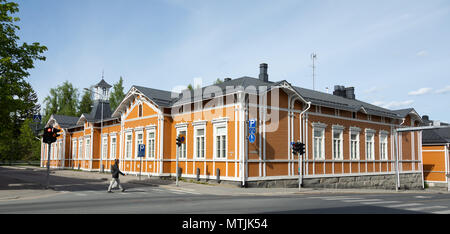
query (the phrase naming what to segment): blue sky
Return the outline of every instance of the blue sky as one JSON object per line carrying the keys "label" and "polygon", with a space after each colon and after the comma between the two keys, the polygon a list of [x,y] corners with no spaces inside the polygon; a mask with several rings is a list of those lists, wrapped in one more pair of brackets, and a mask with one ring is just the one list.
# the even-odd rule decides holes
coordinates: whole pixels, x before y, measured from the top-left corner
{"label": "blue sky", "polygon": [[326,92],[327,86],[331,93],[335,85],[354,86],[357,99],[392,109],[413,107],[421,115],[427,114],[432,119],[450,122],[450,0],[412,1],[348,1],[344,0],[316,1],[287,0],[273,1],[256,0],[234,1],[205,0],[201,1],[158,0],[19,0],[20,38],[27,42],[39,42],[48,47],[46,62],[37,62],[29,79],[38,95],[40,102],[48,95],[49,90],[67,80],[80,90],[98,82],[104,69],[105,80],[113,85],[123,75],[126,92],[133,84],[167,90],[194,82],[194,78],[201,78],[204,84],[211,84],[216,78],[250,76],[257,77],[260,63],[269,63],[269,79],[273,81],[286,80],[294,85],[312,89],[312,73],[310,53],[317,53],[315,90]]}

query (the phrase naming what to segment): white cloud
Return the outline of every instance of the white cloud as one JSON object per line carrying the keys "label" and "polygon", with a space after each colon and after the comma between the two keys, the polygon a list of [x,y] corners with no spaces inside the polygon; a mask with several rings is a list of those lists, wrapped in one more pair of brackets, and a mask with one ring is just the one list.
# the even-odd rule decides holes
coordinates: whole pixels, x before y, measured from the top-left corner
{"label": "white cloud", "polygon": [[407,100],[405,101],[393,101],[389,102],[377,101],[371,103],[374,105],[375,105],[388,109],[395,109],[404,107],[408,107],[415,101],[411,100]]}
{"label": "white cloud", "polygon": [[432,90],[432,88],[421,88],[418,90],[409,92],[408,95],[414,96],[419,95],[423,95],[431,92]]}
{"label": "white cloud", "polygon": [[435,91],[435,93],[440,94],[442,94],[450,92],[450,85],[447,85],[446,87]]}
{"label": "white cloud", "polygon": [[422,57],[428,55],[428,51],[426,50],[422,50],[418,52],[417,51],[416,56]]}
{"label": "white cloud", "polygon": [[374,87],[367,89],[362,91],[362,93],[367,94],[373,93],[379,90],[378,89],[378,88],[374,86]]}

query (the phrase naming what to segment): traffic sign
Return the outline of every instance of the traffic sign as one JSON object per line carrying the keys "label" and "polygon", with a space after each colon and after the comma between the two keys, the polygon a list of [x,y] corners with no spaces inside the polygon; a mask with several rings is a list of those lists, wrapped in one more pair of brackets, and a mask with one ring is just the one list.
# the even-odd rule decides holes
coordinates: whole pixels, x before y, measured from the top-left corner
{"label": "traffic sign", "polygon": [[252,119],[250,120],[249,121],[249,128],[256,128],[256,119]]}
{"label": "traffic sign", "polygon": [[145,157],[145,144],[139,144],[138,147],[138,153],[137,157]]}
{"label": "traffic sign", "polygon": [[254,143],[256,139],[256,136],[254,134],[250,134],[249,137],[249,141],[250,143]]}
{"label": "traffic sign", "polygon": [[34,114],[36,115],[33,115],[33,122],[35,122],[40,123],[42,119],[42,116],[38,114]]}

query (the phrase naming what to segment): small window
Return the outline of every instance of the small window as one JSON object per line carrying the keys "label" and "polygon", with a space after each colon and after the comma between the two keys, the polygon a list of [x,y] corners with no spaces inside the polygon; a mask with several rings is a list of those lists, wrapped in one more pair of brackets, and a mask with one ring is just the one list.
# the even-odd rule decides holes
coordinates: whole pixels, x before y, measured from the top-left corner
{"label": "small window", "polygon": [[355,119],[357,118],[357,116],[356,112],[352,112],[352,118]]}
{"label": "small window", "polygon": [[117,140],[116,136],[112,136],[114,137],[111,137],[111,144],[110,157],[111,159],[115,159],[116,157],[117,141]]}
{"label": "small window", "polygon": [[138,108],[138,116],[141,117],[143,116],[143,108],[141,103]]}
{"label": "small window", "polygon": [[313,148],[314,158],[317,159],[323,159],[325,158],[324,151],[324,129],[322,128],[315,128],[313,132]]}
{"label": "small window", "polygon": [[147,143],[147,157],[151,158],[155,158],[155,132],[151,131],[152,132],[148,132]]}
{"label": "small window", "polygon": [[215,154],[216,158],[221,159],[225,159],[227,155],[227,130],[226,126],[216,126],[215,133]]}

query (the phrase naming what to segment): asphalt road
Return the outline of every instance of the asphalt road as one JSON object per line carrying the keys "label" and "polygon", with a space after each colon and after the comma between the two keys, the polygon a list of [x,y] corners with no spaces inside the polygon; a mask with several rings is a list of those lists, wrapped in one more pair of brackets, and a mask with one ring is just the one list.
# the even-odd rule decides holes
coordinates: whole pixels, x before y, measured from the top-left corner
{"label": "asphalt road", "polygon": [[450,192],[424,192],[420,191],[394,192],[382,192],[374,191],[357,193],[354,189],[350,192],[331,190],[305,190],[301,192],[290,189],[282,190],[229,188],[225,187],[184,183],[179,187],[175,186],[172,182],[162,181],[149,184],[142,184],[131,182],[132,177],[124,177],[123,184],[128,191],[122,193],[116,189],[113,193],[106,193],[109,175],[70,172],[80,176],[75,178],[53,174],[51,180],[53,189],[49,190],[41,189],[45,182],[45,170],[39,169],[23,169],[0,167],[0,214],[155,214],[426,214],[450,214]]}

